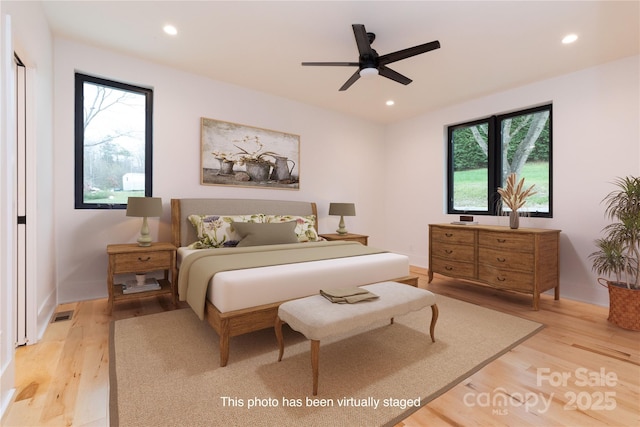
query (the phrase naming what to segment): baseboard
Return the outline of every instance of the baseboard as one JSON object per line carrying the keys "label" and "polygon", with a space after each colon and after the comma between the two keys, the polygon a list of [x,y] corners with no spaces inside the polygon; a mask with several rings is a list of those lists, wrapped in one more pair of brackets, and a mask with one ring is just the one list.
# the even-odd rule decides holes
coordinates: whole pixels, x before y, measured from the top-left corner
{"label": "baseboard", "polygon": [[12,356],[5,366],[0,366],[1,370],[0,375],[0,421],[1,421],[14,397],[16,390],[14,386],[15,384],[15,360]]}

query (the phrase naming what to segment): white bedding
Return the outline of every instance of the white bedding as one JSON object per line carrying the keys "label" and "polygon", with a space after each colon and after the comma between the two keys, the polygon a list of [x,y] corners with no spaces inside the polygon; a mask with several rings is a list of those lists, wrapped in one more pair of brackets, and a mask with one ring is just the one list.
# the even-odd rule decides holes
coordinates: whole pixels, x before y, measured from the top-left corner
{"label": "white bedding", "polygon": [[[322,289],[361,285],[384,281],[409,275],[409,261],[407,256],[391,253],[376,254],[257,268],[219,272],[212,279],[207,290],[207,298],[222,313],[316,294]],[[181,247],[178,252],[179,263],[193,251]]]}

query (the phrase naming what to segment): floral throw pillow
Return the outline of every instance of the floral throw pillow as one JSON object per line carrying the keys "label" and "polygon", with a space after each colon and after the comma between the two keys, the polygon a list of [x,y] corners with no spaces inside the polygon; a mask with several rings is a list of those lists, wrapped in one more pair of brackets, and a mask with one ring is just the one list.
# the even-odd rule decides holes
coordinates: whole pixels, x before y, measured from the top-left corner
{"label": "floral throw pillow", "polygon": [[198,237],[197,241],[188,246],[191,249],[235,247],[241,239],[240,235],[236,232],[232,225],[233,222],[249,222],[260,223],[264,222],[264,214],[248,214],[246,215],[190,215],[188,219],[194,227]]}
{"label": "floral throw pillow", "polygon": [[286,215],[264,215],[264,223],[277,222],[283,222],[296,221],[295,233],[296,233],[299,242],[313,242],[322,240],[318,235],[315,225],[315,215],[302,216]]}

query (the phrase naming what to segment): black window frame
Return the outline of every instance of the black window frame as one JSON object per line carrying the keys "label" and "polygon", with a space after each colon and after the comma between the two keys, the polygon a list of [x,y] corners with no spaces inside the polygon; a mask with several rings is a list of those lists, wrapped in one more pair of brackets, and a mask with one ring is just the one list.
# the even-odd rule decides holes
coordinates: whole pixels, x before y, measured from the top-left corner
{"label": "black window frame", "polygon": [[[533,217],[553,218],[553,103],[546,104],[502,114],[491,116],[453,125],[447,127],[447,214],[469,214],[481,216],[502,216],[501,210],[500,197],[497,190],[502,184],[502,171],[503,167],[502,156],[502,128],[501,124],[504,119],[549,110],[549,197],[548,212],[527,211],[525,215]],[[454,208],[454,188],[453,133],[456,129],[474,126],[483,123],[488,123],[488,139],[487,144],[488,148],[487,169],[487,210],[463,210]]]}
{"label": "black window frame", "polygon": [[75,190],[75,209],[126,209],[127,203],[92,203],[84,201],[84,84],[89,83],[145,95],[145,197],[152,197],[153,167],[153,89],[143,87],[76,72],[75,79],[74,112],[75,146],[75,180],[74,184]]}

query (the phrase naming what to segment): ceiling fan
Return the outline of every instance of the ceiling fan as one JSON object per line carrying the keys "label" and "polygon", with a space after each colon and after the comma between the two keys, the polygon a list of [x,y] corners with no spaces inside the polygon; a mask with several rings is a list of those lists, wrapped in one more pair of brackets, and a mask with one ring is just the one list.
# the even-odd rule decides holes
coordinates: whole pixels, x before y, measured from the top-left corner
{"label": "ceiling fan", "polygon": [[387,67],[388,64],[420,54],[425,53],[440,48],[440,44],[438,40],[427,43],[380,56],[371,46],[375,38],[375,34],[366,32],[364,25],[360,24],[352,24],[353,29],[359,54],[358,62],[302,62],[302,66],[356,66],[359,68],[344,84],[339,90],[343,91],[347,89],[361,77],[371,77],[379,74],[402,84],[407,85],[413,81],[409,78]]}

